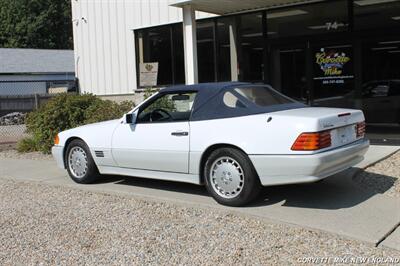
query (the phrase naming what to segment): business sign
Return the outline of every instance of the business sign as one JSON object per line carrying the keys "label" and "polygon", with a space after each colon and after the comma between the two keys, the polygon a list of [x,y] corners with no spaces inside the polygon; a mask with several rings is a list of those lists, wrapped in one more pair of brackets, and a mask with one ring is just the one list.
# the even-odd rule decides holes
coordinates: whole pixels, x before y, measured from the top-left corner
{"label": "business sign", "polygon": [[352,55],[352,47],[343,47],[339,48],[321,48],[314,52],[314,81],[320,81],[322,85],[329,84],[344,84],[346,80],[354,78],[353,70]]}
{"label": "business sign", "polygon": [[140,86],[142,87],[151,86],[155,86],[157,85],[158,67],[158,62],[153,62],[151,63],[140,63],[139,67],[140,73]]}

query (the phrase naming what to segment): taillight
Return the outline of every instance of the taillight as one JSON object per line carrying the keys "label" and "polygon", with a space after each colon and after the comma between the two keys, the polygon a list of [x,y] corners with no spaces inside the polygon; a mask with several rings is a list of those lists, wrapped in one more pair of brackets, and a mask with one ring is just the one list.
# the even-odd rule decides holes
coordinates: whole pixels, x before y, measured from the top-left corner
{"label": "taillight", "polygon": [[331,146],[331,136],[330,131],[321,131],[323,132],[307,133],[302,133],[296,140],[292,146],[291,149],[297,151],[308,151],[317,150],[329,147]]}
{"label": "taillight", "polygon": [[362,137],[364,137],[366,129],[365,121],[357,123],[356,128],[356,134],[357,138]]}

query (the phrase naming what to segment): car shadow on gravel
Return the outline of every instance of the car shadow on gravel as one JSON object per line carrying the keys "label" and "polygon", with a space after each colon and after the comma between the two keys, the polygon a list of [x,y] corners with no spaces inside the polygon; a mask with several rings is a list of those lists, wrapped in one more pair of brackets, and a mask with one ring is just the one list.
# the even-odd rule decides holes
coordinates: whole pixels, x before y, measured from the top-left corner
{"label": "car shadow on gravel", "polygon": [[[393,186],[397,179],[393,177],[368,172],[362,169],[353,168],[348,170],[353,172],[340,173],[315,183],[303,184],[280,186],[264,187],[262,192],[258,200],[251,204],[252,207],[263,206],[278,204],[282,206],[292,207],[333,210],[353,207],[364,202],[377,194],[382,194]],[[368,176],[368,184],[366,181],[365,176]],[[353,176],[351,173],[357,173]]]}

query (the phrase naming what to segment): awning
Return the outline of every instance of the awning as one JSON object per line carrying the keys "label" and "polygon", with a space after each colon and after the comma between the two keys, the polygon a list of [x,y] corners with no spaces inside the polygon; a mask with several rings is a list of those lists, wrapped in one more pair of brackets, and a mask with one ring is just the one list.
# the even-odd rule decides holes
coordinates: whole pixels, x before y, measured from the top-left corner
{"label": "awning", "polygon": [[285,6],[298,4],[314,2],[320,2],[321,0],[317,1],[315,0],[179,0],[174,3],[170,6],[181,7],[186,5],[190,5],[196,10],[220,15],[224,15],[254,10],[264,9],[282,6]]}

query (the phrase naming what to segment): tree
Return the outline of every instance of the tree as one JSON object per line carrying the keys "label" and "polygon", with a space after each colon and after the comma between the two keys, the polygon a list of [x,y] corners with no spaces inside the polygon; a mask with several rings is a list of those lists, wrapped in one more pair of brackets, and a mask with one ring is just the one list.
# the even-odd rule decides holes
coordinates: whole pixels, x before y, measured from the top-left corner
{"label": "tree", "polygon": [[0,0],[0,48],[30,48],[53,49],[72,49],[72,33],[71,8],[69,0]]}

